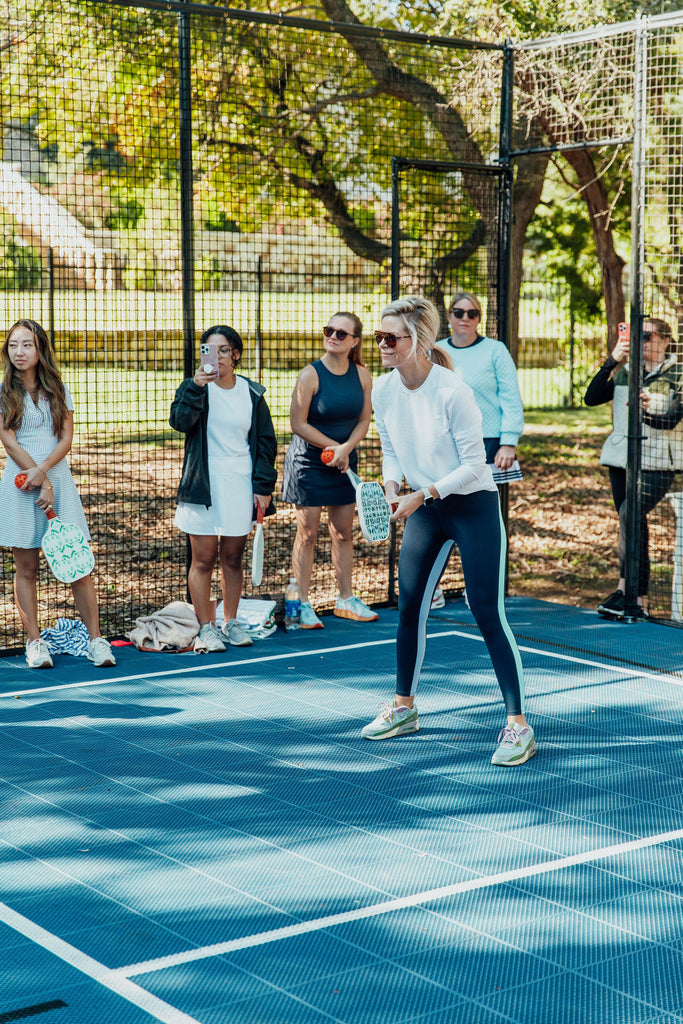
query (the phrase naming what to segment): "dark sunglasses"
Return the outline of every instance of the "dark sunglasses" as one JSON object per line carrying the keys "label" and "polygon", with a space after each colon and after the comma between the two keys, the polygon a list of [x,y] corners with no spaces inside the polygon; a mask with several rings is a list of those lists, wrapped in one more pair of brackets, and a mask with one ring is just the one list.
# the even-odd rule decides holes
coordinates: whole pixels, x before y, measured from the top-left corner
{"label": "dark sunglasses", "polygon": [[341,341],[345,340],[349,336],[353,337],[354,335],[347,331],[342,329],[337,329],[327,326],[323,328],[323,335],[328,338],[332,338],[336,335],[337,339]]}
{"label": "dark sunglasses", "polygon": [[653,336],[660,336],[658,332],[654,331],[644,331],[640,334],[643,341],[650,341]]}
{"label": "dark sunglasses", "polygon": [[388,348],[393,349],[395,348],[400,338],[407,337],[411,337],[408,335],[402,336],[398,336],[391,332],[375,331],[374,333],[375,341],[379,346],[384,342]]}
{"label": "dark sunglasses", "polygon": [[449,311],[457,319],[462,319],[466,315],[471,321],[479,318],[480,314],[477,309],[469,309],[465,310],[460,308],[454,308]]}

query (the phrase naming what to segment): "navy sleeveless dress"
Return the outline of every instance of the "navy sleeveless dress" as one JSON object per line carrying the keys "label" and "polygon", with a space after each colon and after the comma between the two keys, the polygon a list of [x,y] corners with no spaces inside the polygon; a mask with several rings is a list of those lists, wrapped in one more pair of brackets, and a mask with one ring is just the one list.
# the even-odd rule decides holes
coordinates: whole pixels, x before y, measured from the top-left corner
{"label": "navy sleeveless dress", "polygon": [[[285,501],[305,506],[345,505],[355,503],[355,491],[346,474],[323,464],[320,457],[323,449],[306,443],[299,435],[294,435],[285,457],[283,480],[283,497]],[[334,375],[319,358],[312,364],[318,376],[318,389],[311,402],[307,422],[338,443],[346,441],[355,427],[364,407],[364,395],[356,364],[352,360],[345,375]],[[355,471],[357,467],[357,453],[355,449],[349,455],[350,468]]]}

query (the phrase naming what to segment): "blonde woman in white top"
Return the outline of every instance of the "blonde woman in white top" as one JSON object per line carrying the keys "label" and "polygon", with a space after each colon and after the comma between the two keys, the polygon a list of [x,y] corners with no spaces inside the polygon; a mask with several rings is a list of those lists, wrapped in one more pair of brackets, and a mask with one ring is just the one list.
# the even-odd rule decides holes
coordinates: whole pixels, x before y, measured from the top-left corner
{"label": "blonde woman in white top", "polygon": [[[459,547],[469,604],[487,646],[505,703],[507,722],[500,732],[492,763],[507,766],[522,764],[535,753],[534,735],[525,718],[523,678],[518,648],[506,619],[503,600],[506,541],[496,486],[486,459],[480,414],[470,387],[454,375],[447,354],[434,346],[440,321],[437,310],[428,299],[412,296],[395,301],[382,312],[381,330],[376,333],[384,367],[392,371],[378,380],[373,388],[373,406],[383,453],[383,474],[387,499],[395,508],[391,519],[406,522],[399,558],[399,623],[397,637],[397,679],[393,704],[383,704],[378,717],[361,731],[366,739],[379,740],[419,730],[415,695],[425,650],[426,624],[433,594],[455,543]],[[400,489],[404,478],[410,490],[401,496]]]}

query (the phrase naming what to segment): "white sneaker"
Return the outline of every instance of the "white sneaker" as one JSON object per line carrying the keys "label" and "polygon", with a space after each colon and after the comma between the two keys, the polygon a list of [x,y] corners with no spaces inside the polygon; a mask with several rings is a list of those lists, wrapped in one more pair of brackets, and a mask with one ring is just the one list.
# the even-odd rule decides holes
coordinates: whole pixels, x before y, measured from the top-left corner
{"label": "white sneaker", "polygon": [[437,587],[434,593],[431,603],[431,610],[441,609],[445,607],[445,598],[444,593],[441,587]]}
{"label": "white sneaker", "polygon": [[37,669],[53,667],[53,661],[46,642],[41,638],[26,643],[26,660],[28,667]]}
{"label": "white sneaker", "polygon": [[89,641],[86,654],[87,659],[94,663],[95,667],[111,667],[116,665],[116,661],[110,644],[104,637],[100,636]]}
{"label": "white sneaker", "polygon": [[209,653],[224,652],[226,648],[219,631],[214,623],[205,623],[200,629],[195,641],[194,647],[195,651],[208,651]]}
{"label": "white sneaker", "polygon": [[253,640],[236,619],[230,619],[224,623],[221,630],[223,635],[231,645],[241,647],[249,646],[253,644]]}

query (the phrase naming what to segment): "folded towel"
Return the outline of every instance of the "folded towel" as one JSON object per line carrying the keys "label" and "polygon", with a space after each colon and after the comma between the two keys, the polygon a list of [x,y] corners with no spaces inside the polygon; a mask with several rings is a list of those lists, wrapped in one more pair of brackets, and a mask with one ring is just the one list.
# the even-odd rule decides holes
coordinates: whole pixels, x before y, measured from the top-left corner
{"label": "folded towel", "polygon": [[199,622],[191,605],[185,602],[172,602],[153,614],[137,618],[133,629],[125,634],[139,649],[152,650],[186,650],[190,648],[199,630]]}
{"label": "folded towel", "polygon": [[[247,599],[241,598],[238,605],[236,618],[239,623],[251,637],[259,639],[268,637],[277,631],[277,626],[275,620],[275,614],[276,602],[271,600],[253,599]],[[220,628],[224,621],[224,607],[222,601],[216,607],[216,624]]]}

